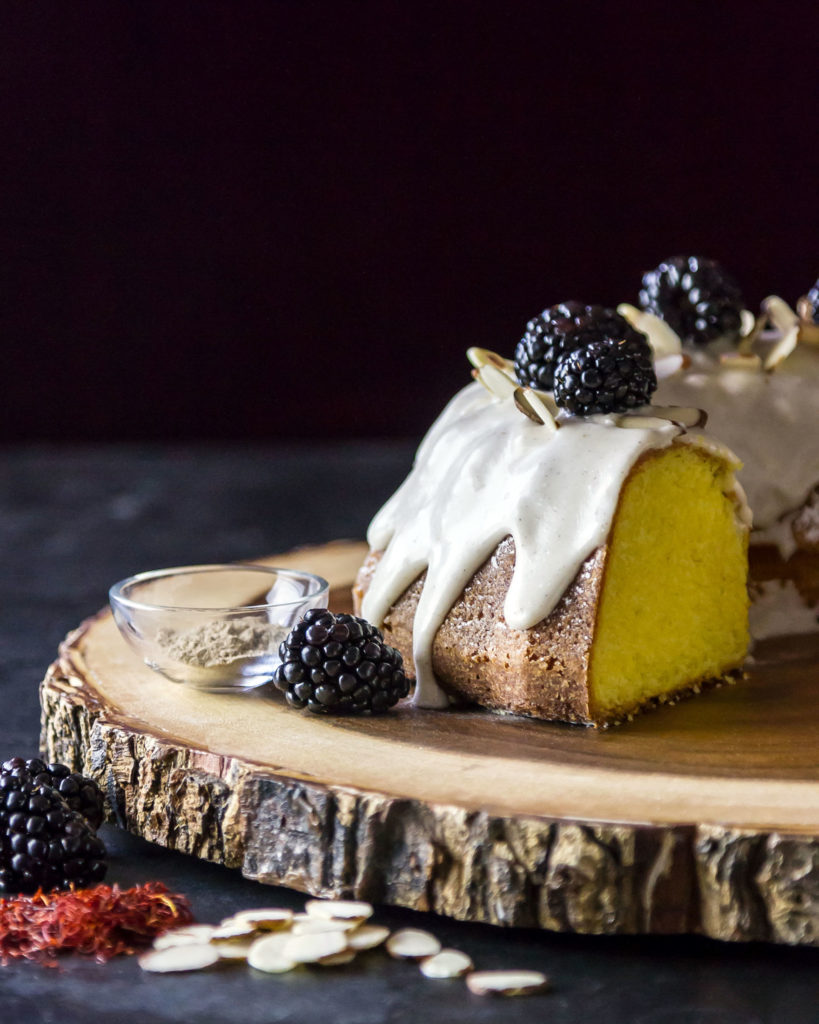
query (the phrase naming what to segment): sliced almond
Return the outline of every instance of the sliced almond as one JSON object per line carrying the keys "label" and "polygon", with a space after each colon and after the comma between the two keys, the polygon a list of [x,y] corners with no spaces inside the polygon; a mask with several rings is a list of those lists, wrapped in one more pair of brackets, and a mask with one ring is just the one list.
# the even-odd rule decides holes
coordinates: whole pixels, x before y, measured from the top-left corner
{"label": "sliced almond", "polygon": [[736,351],[737,352],[720,353],[720,362],[721,366],[727,369],[734,369],[756,371],[761,371],[762,367],[762,360],[757,353]]}
{"label": "sliced almond", "polygon": [[550,411],[535,391],[527,387],[517,387],[513,393],[514,402],[517,408],[533,422],[547,427],[549,433],[555,433],[558,426]]}
{"label": "sliced almond", "polygon": [[511,371],[515,368],[513,361],[505,358],[490,350],[478,347],[472,347],[467,350],[467,358],[474,368],[479,369],[486,365],[491,365],[502,371]]}
{"label": "sliced almond", "polygon": [[201,944],[199,945],[180,945],[162,949],[155,949],[141,956],[138,961],[141,968],[146,971],[158,973],[170,973],[201,970],[214,965],[221,959],[218,950],[212,945]]}
{"label": "sliced almond", "polygon": [[381,945],[389,936],[390,930],[385,926],[370,924],[363,924],[347,934],[348,948],[358,951],[371,949]]}
{"label": "sliced almond", "polygon": [[290,941],[290,936],[284,933],[275,933],[256,940],[252,945],[247,956],[247,963],[257,970],[267,973],[284,973],[294,969],[296,962],[284,955],[285,944]]}
{"label": "sliced almond", "polygon": [[482,384],[493,396],[502,400],[512,396],[518,384],[510,376],[490,364],[486,364],[480,368],[472,371],[472,376]]}
{"label": "sliced almond", "polygon": [[246,921],[232,921],[229,919],[221,923],[213,932],[210,941],[218,941],[239,940],[254,936],[258,930],[256,926],[252,922]]}
{"label": "sliced almond", "polygon": [[291,934],[296,935],[317,934],[329,932],[340,932],[346,934],[355,929],[358,924],[358,920],[326,919],[317,917],[295,922],[292,927]]}
{"label": "sliced almond", "polygon": [[310,917],[317,917],[327,919],[337,919],[361,921],[367,920],[373,913],[373,908],[371,904],[361,901],[335,900],[309,900],[305,905],[305,912]]}
{"label": "sliced almond", "polygon": [[796,309],[800,322],[800,328],[799,341],[810,344],[819,344],[819,323],[814,322],[814,313],[813,306],[807,296],[801,296],[797,303]]}
{"label": "sliced almond", "polygon": [[210,944],[219,952],[220,959],[232,961],[246,961],[252,948],[258,940],[254,938],[247,938],[243,940],[221,941],[215,941]]}
{"label": "sliced almond", "polygon": [[656,357],[654,363],[655,374],[658,380],[664,380],[669,378],[682,371],[687,365],[686,361],[687,357],[681,353],[675,353]]}
{"label": "sliced almond", "polygon": [[621,415],[616,421],[616,425],[621,428],[628,429],[640,429],[644,430],[657,429],[667,429],[669,424],[669,420],[659,417],[635,415]]}
{"label": "sliced almond", "polygon": [[436,955],[441,949],[441,943],[435,936],[428,932],[422,930],[409,928],[400,930],[392,934],[386,942],[387,951],[392,957],[402,959],[422,959]]}
{"label": "sliced almond", "polygon": [[506,996],[526,995],[545,990],[549,987],[549,980],[546,975],[537,971],[523,970],[504,970],[500,971],[485,971],[469,973],[466,978],[466,985],[474,994],[481,995],[496,994]]}
{"label": "sliced almond", "polygon": [[663,419],[687,428],[697,428],[706,426],[708,418],[707,411],[696,407],[648,405],[634,410],[627,415],[632,417],[655,418]]}
{"label": "sliced almond", "polygon": [[313,963],[346,951],[347,947],[346,932],[331,932],[291,936],[283,948],[283,957],[297,963]]}
{"label": "sliced almond", "polygon": [[655,357],[661,357],[680,353],[682,345],[681,340],[668,323],[655,315],[626,303],[622,303],[617,306],[617,311],[636,330],[646,335]]}
{"label": "sliced almond", "polygon": [[316,962],[321,966],[329,967],[334,966],[343,966],[353,961],[356,956],[356,951],[349,949],[333,955],[322,958]]}
{"label": "sliced almond", "polygon": [[247,922],[255,926],[258,931],[275,931],[291,927],[294,916],[293,911],[285,908],[259,908],[239,912],[222,922],[222,926],[232,923]]}
{"label": "sliced almond", "polygon": [[216,929],[213,925],[201,924],[186,926],[168,931],[156,937],[153,942],[153,949],[158,950],[185,945],[203,945],[208,943]]}
{"label": "sliced almond", "polygon": [[764,311],[754,318],[750,330],[746,330],[748,324],[745,318],[746,314],[753,317],[750,311],[744,310],[742,312],[743,322],[737,349],[740,354],[746,355],[752,353],[755,345],[757,341],[766,327],[768,318]]}
{"label": "sliced almond", "polygon": [[787,332],[799,319],[796,313],[780,296],[771,295],[764,299],[761,305],[764,312],[773,326],[783,334]]}
{"label": "sliced almond", "polygon": [[787,330],[783,332],[782,336],[775,344],[766,357],[764,363],[764,368],[767,372],[773,370],[781,364],[795,349],[799,338],[799,325],[797,321]]}
{"label": "sliced almond", "polygon": [[438,953],[421,961],[420,970],[426,977],[434,979],[445,979],[459,977],[473,970],[474,965],[471,959],[467,954],[455,949],[445,948]]}

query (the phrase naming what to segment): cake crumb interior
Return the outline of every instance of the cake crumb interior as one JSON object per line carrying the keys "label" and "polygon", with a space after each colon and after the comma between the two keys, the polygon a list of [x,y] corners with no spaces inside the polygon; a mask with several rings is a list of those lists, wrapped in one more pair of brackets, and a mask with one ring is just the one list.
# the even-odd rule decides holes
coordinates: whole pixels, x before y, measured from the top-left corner
{"label": "cake crumb interior", "polygon": [[737,523],[734,500],[730,497],[731,471],[723,462],[686,445],[648,455],[637,465],[624,487],[613,525],[588,679],[596,718],[623,715],[654,698],[667,696],[720,676],[741,662],[748,645],[747,535]]}

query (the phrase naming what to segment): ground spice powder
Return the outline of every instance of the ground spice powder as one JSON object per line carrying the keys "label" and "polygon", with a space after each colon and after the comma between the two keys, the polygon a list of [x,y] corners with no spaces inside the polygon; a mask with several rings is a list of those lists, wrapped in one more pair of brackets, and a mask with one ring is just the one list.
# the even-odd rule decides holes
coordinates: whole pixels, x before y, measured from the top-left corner
{"label": "ground spice powder", "polygon": [[192,921],[193,915],[185,898],[168,890],[161,882],[150,882],[125,890],[115,886],[102,885],[60,893],[38,893],[29,897],[21,896],[0,900],[0,962],[4,965],[17,958],[36,960],[47,966],[55,966],[58,952],[73,951],[94,957],[99,963],[121,954],[129,954],[149,944],[159,934]]}

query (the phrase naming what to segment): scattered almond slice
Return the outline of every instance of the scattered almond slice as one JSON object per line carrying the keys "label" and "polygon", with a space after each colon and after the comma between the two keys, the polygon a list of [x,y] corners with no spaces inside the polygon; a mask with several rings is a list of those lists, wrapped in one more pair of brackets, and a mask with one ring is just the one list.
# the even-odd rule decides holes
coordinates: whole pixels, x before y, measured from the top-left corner
{"label": "scattered almond slice", "polygon": [[385,926],[370,924],[365,924],[359,926],[347,934],[348,948],[358,951],[371,949],[381,945],[389,936],[390,930]]}
{"label": "scattered almond slice", "polygon": [[247,962],[251,967],[266,973],[283,973],[293,970],[296,966],[296,962],[284,955],[284,949],[291,937],[284,933],[275,933],[257,940],[252,945],[247,957]]}
{"label": "scattered almond slice", "polygon": [[297,963],[312,963],[343,952],[347,950],[347,943],[346,932],[321,932],[314,934],[295,935],[290,937],[283,950],[283,957]]}
{"label": "scattered almond slice", "polygon": [[246,921],[254,925],[257,930],[264,931],[274,931],[289,928],[293,921],[294,915],[291,910],[283,908],[259,908],[239,912],[221,922],[221,927],[231,923],[237,923]]}
{"label": "scattered almond slice", "polygon": [[512,396],[518,384],[509,376],[492,365],[487,364],[472,371],[472,376],[482,384],[493,396],[502,400]]}
{"label": "scattered almond slice", "polygon": [[347,934],[356,928],[358,923],[357,919],[333,919],[327,918],[309,917],[305,920],[297,921],[292,925],[291,934],[295,935],[318,934],[330,932],[339,932]]}
{"label": "scattered almond slice", "polygon": [[156,949],[142,955],[139,959],[139,966],[146,971],[158,973],[170,973],[201,970],[214,965],[221,960],[219,952],[214,946],[207,944],[183,945],[174,946],[163,949]]}
{"label": "scattered almond slice", "polygon": [[544,974],[537,971],[523,970],[519,971],[511,970],[474,972],[467,975],[466,980],[466,985],[474,994],[481,995],[497,994],[507,996],[527,995],[549,988],[549,978]]}
{"label": "scattered almond slice", "polygon": [[347,965],[354,960],[356,956],[356,950],[348,949],[339,953],[326,957],[322,958],[316,962],[321,966],[327,967]]}
{"label": "scattered almond slice", "polygon": [[655,357],[661,357],[680,353],[682,346],[681,339],[665,321],[653,314],[626,303],[622,303],[617,306],[617,312],[636,330],[646,335]]}
{"label": "scattered almond slice", "polygon": [[491,365],[502,371],[511,371],[515,368],[513,361],[505,358],[490,350],[478,347],[470,347],[467,351],[467,357],[469,361],[476,370],[486,365]]}
{"label": "scattered almond slice", "polygon": [[441,942],[430,933],[422,930],[409,928],[397,931],[390,936],[386,943],[387,952],[393,957],[399,959],[422,959],[436,955],[441,949]]}
{"label": "scattered almond slice", "polygon": [[446,979],[459,977],[473,970],[474,965],[471,959],[467,954],[455,949],[445,948],[438,953],[421,961],[420,970],[426,977],[434,979]]}
{"label": "scattered almond slice", "polygon": [[237,921],[228,919],[220,924],[212,933],[210,941],[223,941],[248,938],[255,935],[258,930],[257,926],[251,922],[247,921]]}
{"label": "scattered almond slice", "polygon": [[253,938],[248,938],[243,940],[223,941],[214,941],[210,944],[219,952],[220,959],[232,961],[246,961],[252,948],[259,939]]}
{"label": "scattered almond slice", "polygon": [[373,906],[367,902],[342,900],[309,900],[305,905],[305,911],[308,917],[316,917],[326,919],[334,919],[358,921],[364,921],[373,915]]}
{"label": "scattered almond slice", "polygon": [[513,393],[514,402],[517,408],[533,422],[547,427],[549,433],[557,432],[558,426],[550,411],[535,391],[527,387],[517,387]]}
{"label": "scattered almond slice", "polygon": [[215,926],[204,924],[197,924],[171,930],[161,934],[154,939],[153,948],[159,950],[186,945],[204,945],[209,942],[215,930]]}
{"label": "scattered almond slice", "polygon": [[720,353],[720,363],[724,368],[757,371],[762,370],[762,360],[757,353],[736,351],[737,352]]}
{"label": "scattered almond slice", "polygon": [[809,344],[819,344],[819,323],[814,322],[814,313],[813,306],[807,296],[801,296],[797,303],[796,308],[800,323],[799,341]]}

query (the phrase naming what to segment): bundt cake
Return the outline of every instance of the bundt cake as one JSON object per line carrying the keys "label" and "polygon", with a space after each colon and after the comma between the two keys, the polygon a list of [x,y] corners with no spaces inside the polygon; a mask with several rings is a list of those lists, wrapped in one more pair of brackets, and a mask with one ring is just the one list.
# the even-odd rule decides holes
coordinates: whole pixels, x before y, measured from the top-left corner
{"label": "bundt cake", "polygon": [[[728,449],[669,420],[647,417],[638,392],[647,369],[639,360],[621,373],[640,379],[634,396],[616,381],[616,370],[601,347],[597,364],[578,373],[588,416],[555,410],[547,395],[516,386],[502,359],[477,371],[483,385],[472,383],[456,395],[422,441],[411,474],[372,521],[367,537],[371,550],[353,590],[358,611],[383,629],[386,642],[398,648],[416,678],[415,703],[439,708],[456,699],[474,702],[496,710],[589,725],[605,725],[628,717],[641,708],[693,691],[740,668],[748,648],[747,544],[749,511],[734,475],[740,464]],[[603,377],[620,396],[609,411],[597,385]]]}
{"label": "bundt cake", "polygon": [[[739,477],[754,515],[749,551],[752,600],[751,630],[754,637],[815,631],[819,626],[819,314],[816,289],[799,301],[796,312],[776,295],[763,300],[759,316],[741,310],[741,296],[732,279],[713,262],[689,256],[666,261],[643,277],[642,311],[626,305],[619,308],[634,328],[647,332],[656,351],[666,356],[675,350],[684,355],[680,370],[660,380],[653,401],[660,405],[699,406],[708,411],[704,434],[718,438],[736,452],[743,464]],[[698,334],[694,299],[703,329]],[[717,325],[709,335],[706,329],[710,321]]]}

